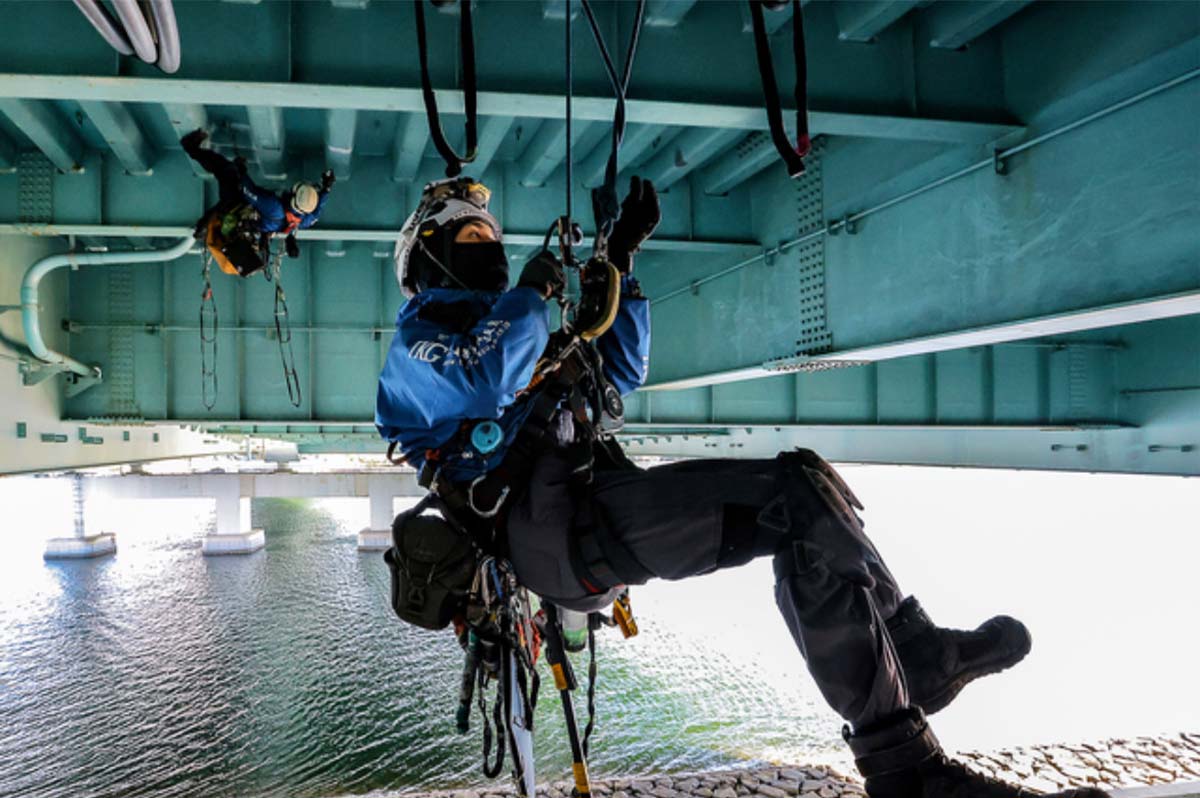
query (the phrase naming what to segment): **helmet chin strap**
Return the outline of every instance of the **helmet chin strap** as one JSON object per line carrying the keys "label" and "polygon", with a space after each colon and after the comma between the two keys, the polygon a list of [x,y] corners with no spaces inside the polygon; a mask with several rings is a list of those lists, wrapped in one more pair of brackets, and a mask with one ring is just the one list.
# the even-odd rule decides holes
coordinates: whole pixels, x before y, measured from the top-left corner
{"label": "helmet chin strap", "polygon": [[447,276],[465,290],[472,290],[464,282],[455,275],[436,257],[433,254],[425,244],[425,242],[418,237],[416,242],[421,248],[429,259]]}

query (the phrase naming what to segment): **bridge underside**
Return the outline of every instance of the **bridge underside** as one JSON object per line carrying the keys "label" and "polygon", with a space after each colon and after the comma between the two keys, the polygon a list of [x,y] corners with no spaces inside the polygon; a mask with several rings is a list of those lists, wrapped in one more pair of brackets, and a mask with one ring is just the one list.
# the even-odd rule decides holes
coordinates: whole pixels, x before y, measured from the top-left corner
{"label": "bridge underside", "polygon": [[[651,383],[628,401],[627,443],[634,454],[750,457],[804,444],[843,461],[1200,474],[1200,79],[1200,4],[1170,2],[813,2],[805,6],[813,132],[820,135],[805,177],[789,181],[769,142],[753,48],[740,3],[651,0],[633,77],[622,173],[647,175],[663,187],[664,222],[636,266],[654,313]],[[10,2],[0,88],[0,434],[0,473],[205,453],[246,435],[294,440],[303,452],[379,452],[372,424],[375,383],[401,300],[389,260],[393,238],[425,181],[441,176],[422,110],[410,4],[315,2],[177,3],[184,66],[172,77],[111,51],[70,3]],[[330,167],[340,178],[319,225],[302,236],[301,256],[282,267],[302,400],[294,407],[284,386],[271,283],[216,276],[218,394],[211,410],[205,407],[199,334],[200,258],[194,253],[164,264],[85,266],[47,278],[40,296],[42,333],[51,347],[103,370],[102,382],[67,397],[62,376],[27,385],[36,366],[21,326],[18,290],[24,270],[43,254],[158,249],[186,233],[217,193],[178,148],[179,134],[203,126],[220,152],[247,157],[255,180],[281,187]],[[482,147],[473,172],[491,185],[515,270],[564,206],[563,2],[481,2],[476,7]],[[576,18],[572,193],[578,210],[602,176],[613,103],[584,20]],[[432,13],[433,71],[452,140],[462,135],[454,13]],[[790,23],[769,16],[784,95],[791,88]],[[597,4],[609,42],[626,40],[633,4]]]}

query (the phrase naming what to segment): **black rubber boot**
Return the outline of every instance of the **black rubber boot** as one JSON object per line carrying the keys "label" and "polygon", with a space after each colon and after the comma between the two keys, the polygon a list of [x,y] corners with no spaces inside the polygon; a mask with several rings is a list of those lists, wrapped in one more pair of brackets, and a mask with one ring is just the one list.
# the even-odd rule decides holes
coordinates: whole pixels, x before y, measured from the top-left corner
{"label": "black rubber boot", "polygon": [[[852,736],[847,728],[844,735],[855,756],[857,766],[865,781],[865,788],[869,798],[1033,798],[1044,794],[984,776],[945,756],[919,708],[911,707]],[[1091,788],[1068,790],[1049,794],[1044,798],[1111,798],[1107,792]]]}
{"label": "black rubber boot", "polygon": [[208,137],[207,133],[203,128],[199,128],[183,136],[180,140],[181,145],[185,152],[191,155],[200,150],[203,143]]}
{"label": "black rubber boot", "polygon": [[980,677],[1002,671],[1020,662],[1031,650],[1031,636],[1022,622],[1007,616],[994,616],[973,631],[954,630],[936,627],[915,598],[909,596],[901,605],[893,617],[887,620],[887,626],[906,678],[911,703],[922,708],[927,715],[932,715],[947,706],[968,683]]}

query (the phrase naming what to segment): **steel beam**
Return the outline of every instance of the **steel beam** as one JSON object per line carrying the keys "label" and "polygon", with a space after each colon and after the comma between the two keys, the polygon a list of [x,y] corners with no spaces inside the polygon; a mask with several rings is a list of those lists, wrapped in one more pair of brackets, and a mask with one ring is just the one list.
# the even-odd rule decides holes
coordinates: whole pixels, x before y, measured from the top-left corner
{"label": "steel beam", "polygon": [[399,182],[412,182],[415,178],[425,149],[429,139],[428,127],[423,113],[412,113],[398,125],[393,151],[393,180]]}
{"label": "steel beam", "polygon": [[[0,74],[0,98],[91,100],[121,102],[199,103],[216,105],[275,106],[293,108],[336,108],[425,114],[420,89],[280,83],[12,74]],[[809,115],[810,132],[895,140],[916,140],[981,145],[1024,129],[1018,126],[954,120],[826,112],[812,108]],[[632,99],[627,102],[627,121],[632,124],[686,125],[749,130],[768,130],[766,114],[763,107]],[[565,119],[562,96],[499,92],[478,92],[479,115]],[[610,122],[612,115],[611,97],[574,97],[573,116],[576,120]],[[444,114],[464,113],[462,91],[438,90],[439,107]]]}
{"label": "steel beam", "polygon": [[833,7],[839,30],[839,39],[843,41],[870,42],[880,33],[899,19],[918,4],[919,0],[838,0]]}
{"label": "steel beam", "polygon": [[80,105],[105,141],[121,163],[127,173],[137,175],[151,175],[155,155],[151,146],[128,108],[123,103],[116,103],[92,101],[81,101]]}
{"label": "steel beam", "polygon": [[286,135],[281,107],[272,105],[265,106],[248,106],[246,110],[249,122],[252,141],[259,165],[265,177],[272,179],[281,179],[286,177],[286,169],[284,161],[286,141]]}
{"label": "steel beam", "polygon": [[[764,20],[764,27],[768,35],[772,35],[792,18],[792,7],[790,2],[780,8],[772,9],[765,9]],[[752,20],[747,3],[739,3],[742,19],[742,33],[749,33],[753,31]],[[804,0],[805,5],[808,0]]]}
{"label": "steel beam", "polygon": [[645,177],[651,179],[660,190],[669,189],[674,183],[730,145],[744,133],[740,130],[716,128],[693,128],[683,132],[675,141],[647,163],[642,170]]}
{"label": "steel beam", "polygon": [[724,194],[778,160],[779,156],[769,136],[756,130],[705,170],[702,180],[703,191],[710,195]]}
{"label": "steel beam", "polygon": [[[525,187],[540,187],[565,159],[566,151],[566,122],[553,120],[543,124],[516,164],[518,179]],[[603,131],[594,121],[575,121],[572,126],[572,147],[578,145],[589,136],[589,132]]]}
{"label": "steel beam", "polygon": [[[192,227],[182,226],[55,224],[0,224],[0,235],[12,234],[42,236],[87,236],[101,238],[121,237],[178,238],[193,233]],[[758,242],[659,238],[653,237],[642,244],[642,251],[678,252],[694,254],[742,255],[761,246]],[[315,227],[295,232],[298,239],[309,241],[377,242],[394,243],[397,234],[395,229],[340,229]],[[504,238],[505,244],[514,247],[540,248],[545,232],[506,232]],[[390,257],[392,249],[388,248],[381,256]],[[583,246],[591,246],[586,239]]]}
{"label": "steel beam", "polygon": [[[197,129],[209,130],[209,122],[206,108],[202,105],[183,103],[170,103],[162,106],[177,137],[181,138],[185,135]],[[189,162],[195,174],[201,177],[211,177],[207,171],[202,168],[200,164],[189,158]]]}
{"label": "steel beam", "polygon": [[357,111],[350,109],[332,109],[325,112],[325,138],[326,166],[333,171],[339,180],[349,179],[351,173],[357,117]]}
{"label": "steel beam", "polygon": [[930,47],[958,50],[1026,7],[1033,0],[975,0],[971,2],[955,2],[941,3],[924,13],[924,18],[929,21]]}
{"label": "steel beam", "polygon": [[494,116],[485,118],[481,126],[478,139],[478,153],[475,161],[465,168],[472,174],[482,179],[483,174],[487,169],[497,153],[498,149],[510,130],[515,120],[513,116]]}
{"label": "steel beam", "polygon": [[16,170],[16,148],[12,141],[0,131],[0,172],[12,172]]}
{"label": "steel beam", "polygon": [[861,347],[812,356],[788,356],[749,366],[648,385],[642,390],[677,390],[760,378],[809,369],[848,366],[912,356],[1065,334],[1196,314],[1200,314],[1200,290],[1020,320],[1007,323]]}
{"label": "steel beam", "polygon": [[832,462],[1107,472],[1200,474],[1200,458],[1181,456],[1155,462],[1144,447],[1145,429],[1132,426],[1102,425],[1074,426],[848,425],[731,424],[669,425],[628,423],[618,436],[629,456],[771,458],[779,452],[797,448],[813,448]]}
{"label": "steel beam", "polygon": [[[542,0],[542,18],[545,20],[551,20],[564,21],[567,12],[568,0]],[[574,20],[578,17],[580,6],[577,0],[571,1],[571,19]]]}
{"label": "steel beam", "polygon": [[698,0],[647,0],[644,24],[653,27],[674,27],[678,25]]}
{"label": "steel beam", "polygon": [[4,114],[33,141],[34,145],[62,172],[75,172],[82,171],[83,142],[48,102],[5,97],[0,93],[0,113]]}
{"label": "steel beam", "polygon": [[[659,140],[677,134],[678,130],[673,130],[663,125],[632,125],[627,128],[618,155],[618,172],[637,162],[639,158]],[[577,168],[581,183],[588,188],[598,187],[603,181],[611,148],[611,138],[606,135],[596,144],[594,149],[583,159]]]}

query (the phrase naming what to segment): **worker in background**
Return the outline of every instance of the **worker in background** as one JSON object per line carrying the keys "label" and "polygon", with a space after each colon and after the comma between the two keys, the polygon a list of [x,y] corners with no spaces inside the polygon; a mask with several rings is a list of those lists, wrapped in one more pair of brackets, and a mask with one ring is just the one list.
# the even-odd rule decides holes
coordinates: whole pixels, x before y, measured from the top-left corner
{"label": "worker in background", "polygon": [[[538,436],[532,466],[501,491],[494,522],[521,583],[544,599],[583,613],[608,608],[624,587],[657,578],[682,579],[772,556],[778,608],[825,699],[847,722],[843,730],[871,798],[1024,798],[1035,793],[985,777],[946,756],[925,718],[948,705],[970,681],[1019,663],[1030,649],[1030,634],[1019,621],[1001,615],[968,632],[937,627],[914,597],[906,597],[864,531],[857,499],[833,467],[811,450],[788,451],[771,460],[692,460],[643,470],[626,460],[613,440],[585,427],[585,414],[569,401]],[[378,384],[376,425],[444,499],[444,508],[477,508],[477,487],[506,472],[522,451],[520,430],[534,415],[535,390],[526,391],[550,334],[546,300],[564,289],[563,269],[546,249],[529,261],[511,289],[499,221],[488,212],[488,189],[466,178],[430,184],[396,245],[397,276],[408,301],[400,308],[395,335]],[[659,203],[652,183],[634,178],[609,242],[608,257],[621,273],[620,304],[615,322],[596,342],[605,381],[624,395],[641,386],[648,370],[650,306],[633,274],[633,256],[659,223]],[[1102,791],[1081,788],[1053,794],[1061,798],[1105,798]],[[498,435],[475,436],[487,423],[500,426]]]}
{"label": "worker in background", "polygon": [[281,196],[254,183],[247,174],[244,160],[240,158],[232,161],[213,151],[202,147],[208,136],[205,130],[198,129],[181,137],[181,145],[188,155],[216,178],[220,196],[216,205],[205,213],[198,226],[198,237],[202,237],[202,229],[214,215],[224,215],[241,206],[248,206],[256,212],[253,227],[259,234],[259,247],[263,253],[267,253],[270,236],[284,234],[287,255],[298,258],[299,250],[294,234],[296,230],[309,228],[317,222],[336,179],[332,171],[327,169],[322,175],[320,186],[304,181],[297,182]]}

